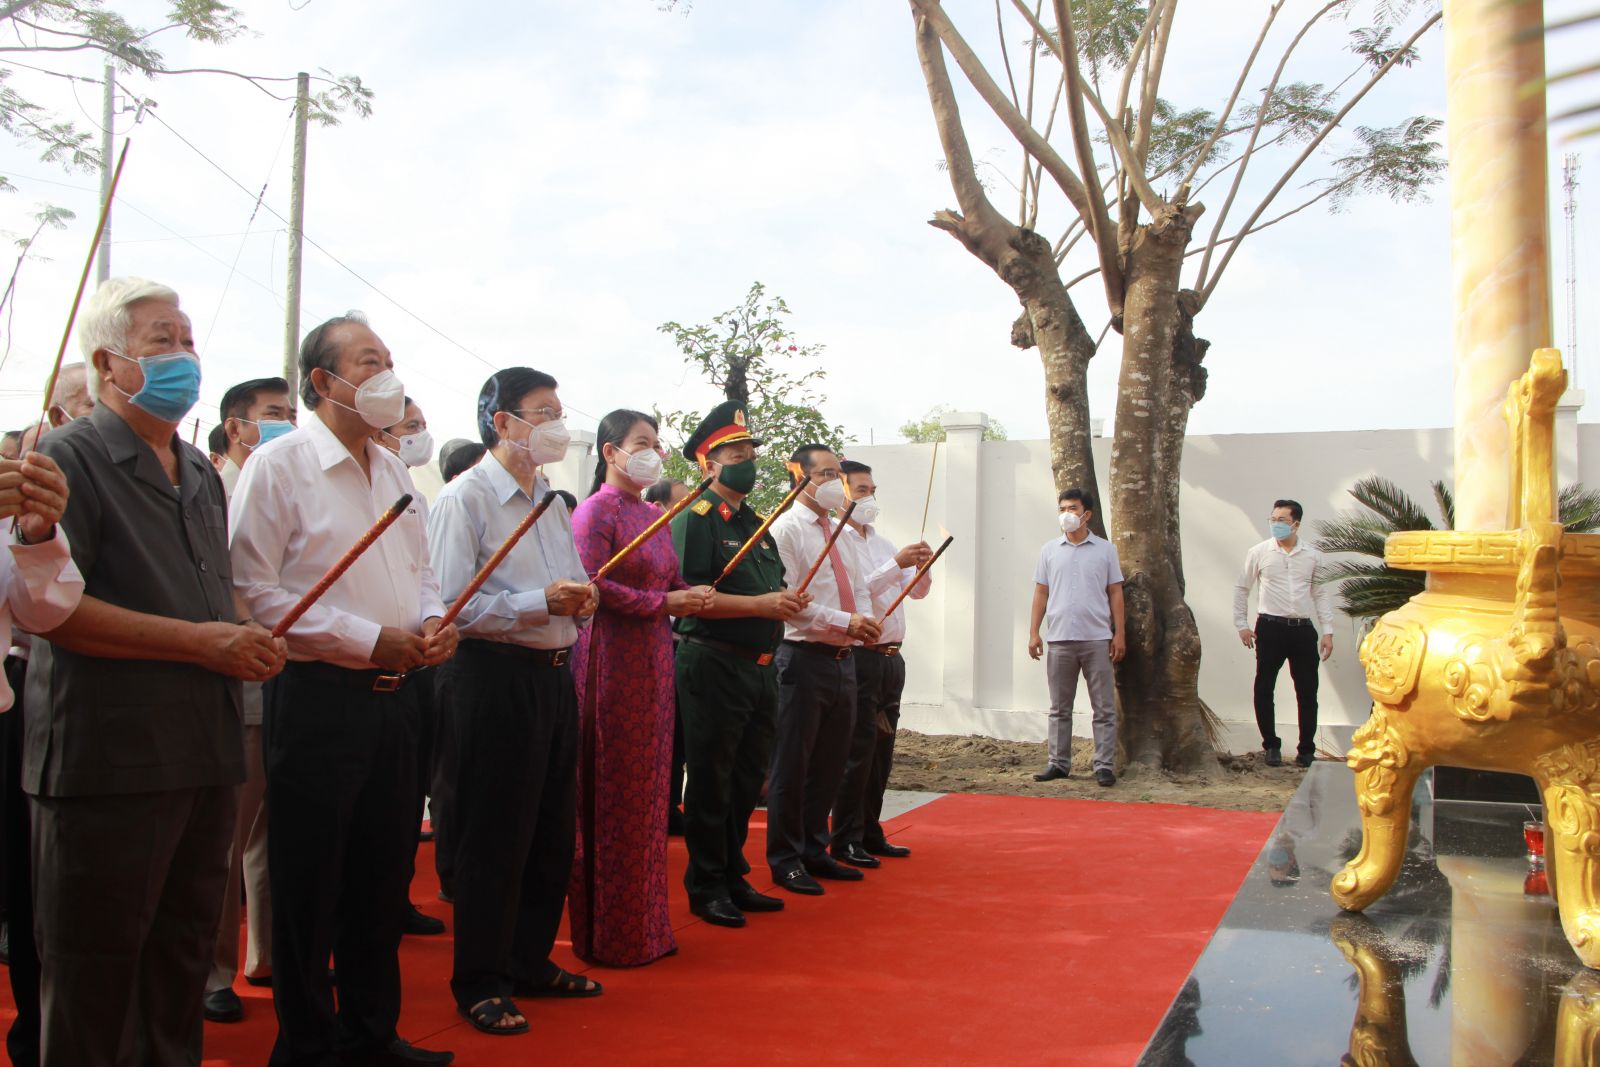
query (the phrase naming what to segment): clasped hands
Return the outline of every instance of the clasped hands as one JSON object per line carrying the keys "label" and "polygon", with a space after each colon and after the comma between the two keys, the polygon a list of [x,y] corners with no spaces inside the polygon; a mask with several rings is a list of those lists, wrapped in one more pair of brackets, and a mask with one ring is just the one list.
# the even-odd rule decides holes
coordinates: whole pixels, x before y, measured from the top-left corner
{"label": "clasped hands", "polygon": [[69,493],[65,476],[54,461],[39,452],[31,451],[19,460],[0,460],[0,517],[15,517],[16,525],[27,542],[38,543],[49,539],[55,526],[65,511]]}

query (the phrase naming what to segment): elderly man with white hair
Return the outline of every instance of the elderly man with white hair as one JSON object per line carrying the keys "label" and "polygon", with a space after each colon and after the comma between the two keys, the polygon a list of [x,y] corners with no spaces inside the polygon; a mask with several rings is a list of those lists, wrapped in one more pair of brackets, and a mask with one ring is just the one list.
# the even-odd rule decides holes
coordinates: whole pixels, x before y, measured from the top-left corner
{"label": "elderly man with white hair", "polygon": [[72,490],[71,506],[61,521],[86,586],[73,616],[35,643],[28,681],[24,788],[32,797],[35,907],[42,971],[41,1064],[73,1067],[139,1063],[199,1063],[202,997],[218,923],[239,783],[244,780],[240,680],[265,681],[283,668],[286,645],[236,610],[230,579],[226,504],[220,480],[204,455],[178,437],[175,430],[198,398],[200,371],[190,324],[173,289],[142,279],[115,277],[94,293],[79,324],[80,343],[90,367],[94,409],[43,437],[39,450],[60,465]]}

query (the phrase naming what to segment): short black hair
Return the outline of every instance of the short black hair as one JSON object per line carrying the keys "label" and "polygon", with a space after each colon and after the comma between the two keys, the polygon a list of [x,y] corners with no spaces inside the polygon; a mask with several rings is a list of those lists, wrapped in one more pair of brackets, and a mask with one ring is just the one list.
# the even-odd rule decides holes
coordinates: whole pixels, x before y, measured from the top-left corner
{"label": "short black hair", "polygon": [[1300,503],[1291,499],[1277,499],[1273,505],[1273,510],[1280,508],[1288,508],[1294,522],[1301,522],[1303,515],[1303,509]]}
{"label": "short black hair", "polygon": [[644,492],[644,500],[648,503],[666,506],[671,498],[672,489],[675,483],[673,479],[667,478],[661,478]]}
{"label": "short black hair", "polygon": [[446,484],[477,464],[486,452],[485,447],[480,443],[464,439],[453,439],[440,448],[438,461],[441,475]]}
{"label": "short black hair", "polygon": [[224,424],[219,423],[210,430],[208,436],[208,448],[211,453],[218,455],[226,455],[229,443]]}
{"label": "short black hair", "polygon": [[339,353],[338,347],[332,344],[327,336],[334,328],[344,325],[368,325],[367,318],[358,312],[351,311],[324,321],[307,333],[301,344],[298,358],[301,381],[301,397],[306,407],[313,410],[318,407],[322,399],[313,386],[311,372],[317,368],[334,373]]}
{"label": "short black hair", "polygon": [[524,397],[534,390],[547,388],[552,389],[558,388],[558,383],[551,375],[526,367],[510,367],[496,372],[487,379],[480,391],[477,408],[480,437],[485,448],[491,448],[499,443],[499,437],[493,426],[494,415],[501,412],[515,412]]}
{"label": "short black hair", "polygon": [[[813,464],[811,457],[816,453],[822,451],[834,451],[830,446],[819,443],[810,443],[801,446],[794,451],[789,460],[790,464],[798,464],[803,471],[808,475]],[[790,475],[790,486],[797,484],[798,480],[791,470]]]}
{"label": "short black hair", "polygon": [[873,468],[861,462],[845,459],[841,461],[841,472],[846,476],[853,474],[865,473],[870,474]]}
{"label": "short black hair", "polygon": [[220,418],[225,422],[229,418],[244,418],[259,394],[264,392],[289,394],[290,390],[287,380],[280,377],[264,377],[245,381],[232,386],[224,393],[219,409]]}
{"label": "short black hair", "polygon": [[1075,500],[1080,502],[1083,510],[1090,512],[1095,511],[1095,502],[1091,493],[1083,488],[1074,486],[1061,491],[1058,495],[1058,503],[1062,503]]}

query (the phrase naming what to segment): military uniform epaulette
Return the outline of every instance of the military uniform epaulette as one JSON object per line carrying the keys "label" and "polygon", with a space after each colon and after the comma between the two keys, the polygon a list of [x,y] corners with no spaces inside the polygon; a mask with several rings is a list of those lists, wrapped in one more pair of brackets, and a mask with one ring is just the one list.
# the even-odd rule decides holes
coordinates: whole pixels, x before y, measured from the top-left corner
{"label": "military uniform epaulette", "polygon": [[695,514],[703,517],[709,514],[713,506],[711,499],[701,499],[691,506],[690,510]]}

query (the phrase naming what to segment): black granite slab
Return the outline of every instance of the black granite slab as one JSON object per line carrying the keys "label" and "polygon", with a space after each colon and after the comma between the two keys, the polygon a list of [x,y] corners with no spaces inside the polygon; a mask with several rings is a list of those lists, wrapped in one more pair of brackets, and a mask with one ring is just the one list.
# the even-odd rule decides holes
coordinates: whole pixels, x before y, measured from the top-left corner
{"label": "black granite slab", "polygon": [[1536,805],[1431,800],[1427,789],[1418,788],[1406,861],[1396,885],[1362,916],[1341,911],[1329,896],[1330,879],[1361,846],[1351,772],[1342,764],[1321,761],[1312,768],[1245,879],[1231,907],[1139,1061],[1141,1067],[1218,1067],[1362,1064],[1509,1067],[1513,1065],[1600,1065],[1600,976],[1582,967],[1562,934],[1553,899],[1529,881],[1522,823],[1540,817]]}

